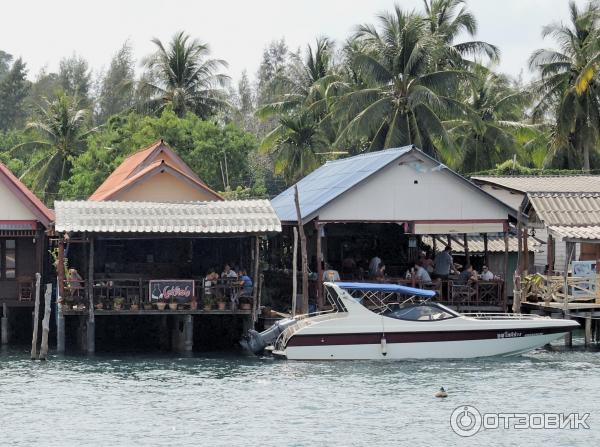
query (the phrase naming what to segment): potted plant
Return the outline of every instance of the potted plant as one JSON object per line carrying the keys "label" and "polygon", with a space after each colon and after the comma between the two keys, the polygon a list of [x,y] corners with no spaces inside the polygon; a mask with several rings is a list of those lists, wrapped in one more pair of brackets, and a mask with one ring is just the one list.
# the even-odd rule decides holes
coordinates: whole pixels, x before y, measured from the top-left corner
{"label": "potted plant", "polygon": [[169,309],[172,310],[177,310],[178,306],[178,304],[175,298],[176,297],[171,297],[169,301]]}
{"label": "potted plant", "polygon": [[123,309],[124,301],[125,301],[123,297],[115,297],[113,303],[113,309],[117,311],[118,311]]}
{"label": "potted plant", "polygon": [[205,295],[204,300],[204,309],[205,311],[209,311],[212,310],[213,300],[212,295]]}
{"label": "potted plant", "polygon": [[252,306],[252,298],[247,296],[241,296],[239,300],[241,310],[251,310]]}
{"label": "potted plant", "polygon": [[153,304],[150,302],[145,302],[143,305],[143,309],[146,310],[152,310],[153,308]]}
{"label": "potted plant", "polygon": [[161,310],[165,310],[167,303],[162,299],[160,299],[156,304],[158,310],[163,311]]}
{"label": "potted plant", "polygon": [[218,309],[219,310],[226,310],[226,304],[227,304],[224,297],[221,297],[217,303]]}
{"label": "potted plant", "polygon": [[130,310],[134,311],[138,311],[140,307],[139,306],[138,300],[135,298],[133,298],[130,306]]}
{"label": "potted plant", "polygon": [[96,310],[102,310],[104,306],[103,303],[104,302],[99,302],[94,305],[94,306]]}

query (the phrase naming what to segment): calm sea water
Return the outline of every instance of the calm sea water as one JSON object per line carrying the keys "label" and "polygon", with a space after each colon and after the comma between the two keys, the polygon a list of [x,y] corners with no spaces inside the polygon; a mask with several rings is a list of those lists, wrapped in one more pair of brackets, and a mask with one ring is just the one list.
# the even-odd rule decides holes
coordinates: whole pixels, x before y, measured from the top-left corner
{"label": "calm sea water", "polygon": [[[24,349],[0,352],[0,445],[13,446],[300,446],[435,446],[448,445],[549,446],[600,445],[600,351],[564,350],[557,348],[510,359],[454,361],[357,362],[286,362],[230,354],[221,356],[209,355],[190,358],[166,357],[55,357],[45,363],[30,361]],[[571,412],[590,413],[590,430],[487,430],[469,438],[461,438],[450,430],[450,414],[458,405],[473,404],[480,412]],[[451,395],[445,400],[435,399],[432,394],[443,384]]]}

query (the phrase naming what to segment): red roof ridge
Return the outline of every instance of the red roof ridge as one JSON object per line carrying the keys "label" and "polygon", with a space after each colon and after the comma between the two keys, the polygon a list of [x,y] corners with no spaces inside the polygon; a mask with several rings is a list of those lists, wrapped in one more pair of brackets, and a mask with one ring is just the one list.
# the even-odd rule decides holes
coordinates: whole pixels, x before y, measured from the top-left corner
{"label": "red roof ridge", "polygon": [[24,199],[24,203],[36,216],[39,221],[47,228],[54,219],[54,213],[26,186],[13,174],[7,166],[0,162],[0,181],[4,181],[12,192],[20,196]]}

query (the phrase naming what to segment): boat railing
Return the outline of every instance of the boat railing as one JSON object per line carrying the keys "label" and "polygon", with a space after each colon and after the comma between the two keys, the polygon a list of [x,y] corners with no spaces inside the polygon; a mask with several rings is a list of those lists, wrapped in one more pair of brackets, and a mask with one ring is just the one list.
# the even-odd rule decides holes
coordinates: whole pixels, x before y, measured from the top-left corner
{"label": "boat railing", "polygon": [[527,314],[515,313],[511,314],[501,313],[462,313],[460,314],[466,317],[481,320],[527,320],[546,319],[550,317],[548,317],[532,314]]}
{"label": "boat railing", "polygon": [[294,317],[297,323],[285,329],[279,336],[274,344],[277,350],[282,349],[286,346],[289,339],[299,330],[315,323],[331,319],[341,315],[337,310],[333,309],[331,310],[308,314],[298,315]]}

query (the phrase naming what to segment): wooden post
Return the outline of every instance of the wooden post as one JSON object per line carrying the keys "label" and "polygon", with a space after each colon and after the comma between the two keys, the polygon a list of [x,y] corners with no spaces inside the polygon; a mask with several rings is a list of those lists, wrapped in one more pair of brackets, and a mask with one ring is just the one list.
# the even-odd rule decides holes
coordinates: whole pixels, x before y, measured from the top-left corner
{"label": "wooden post", "polygon": [[255,236],[254,263],[254,270],[253,274],[254,282],[253,292],[252,315],[252,320],[254,324],[257,321],[258,313],[258,302],[259,280],[260,251],[260,241],[259,236]]}
{"label": "wooden post", "polygon": [[64,291],[65,273],[65,267],[64,263],[65,259],[64,252],[64,236],[60,236],[58,243],[58,260],[57,258],[58,265],[56,266],[57,270],[58,284],[58,288],[59,300],[56,301],[61,305],[65,297]]}
{"label": "wooden post", "polygon": [[321,238],[321,231],[322,227],[320,223],[316,219],[315,224],[315,228],[317,233],[316,238],[316,247],[317,269],[317,306],[318,310],[322,310],[324,305],[323,288],[323,260]]}
{"label": "wooden post", "polygon": [[517,262],[517,269],[520,276],[523,271],[523,267],[522,248],[522,224],[519,222],[517,225],[517,237],[518,241]]}
{"label": "wooden post", "polygon": [[485,265],[489,268],[489,262],[488,243],[488,237],[487,233],[484,233],[483,235],[484,249],[484,261]]}
{"label": "wooden post", "polygon": [[[504,276],[503,295],[503,311],[506,312],[507,310],[507,289],[509,256],[508,228],[506,226],[503,236],[504,236],[504,249],[505,247],[504,256],[504,273],[503,271]],[[515,311],[515,307],[513,304],[513,309],[516,313],[520,312],[520,301]]]}
{"label": "wooden post", "polygon": [[297,263],[298,241],[298,232],[296,227],[293,227],[293,248],[292,271],[292,317],[295,317],[296,313],[297,305]]}
{"label": "wooden post", "polygon": [[34,312],[33,327],[32,344],[31,353],[31,359],[33,360],[38,358],[38,354],[37,345],[38,339],[39,317],[40,295],[40,286],[41,274],[36,272],[35,277],[36,277],[35,294]]}
{"label": "wooden post", "polygon": [[586,312],[584,327],[585,328],[584,333],[584,342],[585,346],[590,346],[592,341],[592,321],[591,314],[589,311],[587,314]]}
{"label": "wooden post", "polygon": [[547,241],[547,245],[546,249],[547,253],[547,261],[548,269],[549,273],[554,271],[555,269],[555,250],[554,239],[552,235],[548,233]]}
{"label": "wooden post", "polygon": [[301,215],[298,189],[295,185],[295,193],[294,197],[298,223],[302,261],[302,299],[301,314],[308,314],[308,265],[307,256],[306,237]]}
{"label": "wooden post", "polygon": [[528,229],[524,227],[523,234],[523,271],[524,275],[528,275],[529,264],[529,260],[528,239]]}
{"label": "wooden post", "polygon": [[47,360],[48,350],[48,339],[51,309],[52,284],[46,284],[46,289],[44,297],[44,315],[42,323],[42,335],[40,352],[39,357],[40,360]]}
{"label": "wooden post", "polygon": [[468,244],[468,238],[466,233],[464,233],[463,236],[464,249],[465,257],[465,265],[468,264],[470,264],[470,256]]}
{"label": "wooden post", "polygon": [[86,331],[87,343],[87,353],[92,355],[95,351],[95,323],[93,287],[94,279],[94,237],[90,236],[89,240],[88,261],[88,271],[87,286],[86,288],[88,296],[88,318]]}
{"label": "wooden post", "polygon": [[3,312],[1,322],[1,344],[4,345],[8,344],[9,340],[9,312],[8,307],[6,303],[2,303]]}

